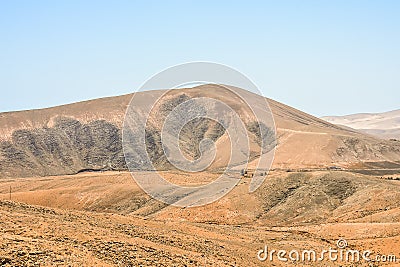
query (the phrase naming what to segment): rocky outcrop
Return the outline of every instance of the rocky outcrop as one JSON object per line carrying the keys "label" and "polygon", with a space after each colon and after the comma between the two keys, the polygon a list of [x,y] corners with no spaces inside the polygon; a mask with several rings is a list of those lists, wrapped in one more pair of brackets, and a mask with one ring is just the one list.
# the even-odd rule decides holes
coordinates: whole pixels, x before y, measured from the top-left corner
{"label": "rocky outcrop", "polygon": [[0,151],[1,155],[0,164],[0,172],[2,176],[40,176],[78,173],[81,169],[102,170],[117,170],[126,169],[122,150],[121,133],[121,129],[106,121],[102,120],[98,120],[85,124],[73,119],[60,117],[56,121],[55,125],[49,128],[18,130],[14,131],[12,135],[12,140],[8,141],[4,141],[0,143]]}

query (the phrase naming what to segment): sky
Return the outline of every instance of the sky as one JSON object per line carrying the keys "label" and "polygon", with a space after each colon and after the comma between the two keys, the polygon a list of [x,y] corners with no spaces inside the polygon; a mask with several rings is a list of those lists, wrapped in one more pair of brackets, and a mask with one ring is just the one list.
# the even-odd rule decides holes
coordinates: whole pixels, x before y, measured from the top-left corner
{"label": "sky", "polygon": [[141,86],[151,76],[168,67],[182,63],[196,61],[210,61],[233,67],[249,77],[259,88],[264,95],[316,116],[341,115],[364,112],[383,112],[400,108],[400,1],[248,1],[73,1],[37,1],[0,0],[0,112],[41,108],[96,98],[131,93]]}

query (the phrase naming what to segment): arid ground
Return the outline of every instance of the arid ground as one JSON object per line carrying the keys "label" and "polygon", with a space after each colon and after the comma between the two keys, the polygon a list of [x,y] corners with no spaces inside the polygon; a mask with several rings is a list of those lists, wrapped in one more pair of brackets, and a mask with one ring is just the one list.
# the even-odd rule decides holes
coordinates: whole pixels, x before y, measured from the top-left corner
{"label": "arid ground", "polygon": [[[0,253],[0,264],[6,266],[195,266],[400,266],[400,181],[378,176],[373,176],[341,171],[290,172],[272,171],[261,188],[252,194],[248,193],[249,178],[244,178],[227,196],[212,204],[195,208],[179,208],[165,205],[154,200],[140,190],[128,172],[95,172],[61,176],[3,179],[0,183],[1,248]],[[329,261],[326,256],[324,261],[296,261],[282,262],[274,255],[272,262],[268,259],[261,263],[256,254],[267,245],[270,250],[314,250],[318,253],[324,249],[337,248],[337,239],[346,239],[349,249],[372,250],[371,258],[377,255],[397,255],[397,263]],[[219,174],[215,173],[189,175],[176,172],[164,172],[165,177],[177,183],[192,184],[208,182]]]}

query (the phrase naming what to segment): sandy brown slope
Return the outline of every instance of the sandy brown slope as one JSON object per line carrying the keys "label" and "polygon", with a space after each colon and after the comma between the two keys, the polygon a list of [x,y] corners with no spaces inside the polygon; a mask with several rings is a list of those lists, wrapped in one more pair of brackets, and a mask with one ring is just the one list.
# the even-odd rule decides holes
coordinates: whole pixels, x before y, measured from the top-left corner
{"label": "sandy brown slope", "polygon": [[392,162],[398,162],[400,154],[400,142],[383,140],[367,135],[361,133],[355,130],[334,125],[281,103],[272,100],[268,100],[274,116],[278,134],[278,146],[276,156],[274,162],[274,167],[299,168],[316,167],[318,166],[323,167],[337,165],[344,167],[351,167],[354,165],[362,166],[365,162],[385,161]]}
{"label": "sandy brown slope", "polygon": [[[84,169],[127,169],[123,158],[121,140],[121,128],[126,108],[133,95],[105,98],[45,109],[4,113],[0,113],[0,135],[3,140],[0,144],[0,173],[3,177],[22,176],[72,174]],[[338,165],[346,167],[356,166],[363,166],[365,162],[400,162],[400,142],[382,140],[331,124],[293,108],[272,100],[268,100],[273,113],[277,129],[278,143],[274,164],[274,168],[312,168]],[[240,110],[236,100],[220,91],[215,86],[205,85],[199,87],[174,91],[177,98],[183,95],[190,97],[202,95],[221,99],[236,106]],[[222,151],[226,146],[221,135],[219,142],[221,155],[229,154]],[[147,91],[140,94],[154,94],[154,91]],[[194,144],[188,144],[188,148],[197,146]],[[222,156],[220,162],[225,162]],[[205,128],[210,129],[209,125]]]}
{"label": "sandy brown slope", "polygon": [[119,127],[121,127],[126,108],[132,96],[133,95],[125,95],[121,96],[111,97],[97,99],[59,106],[43,109],[39,109],[23,111],[8,112],[0,113],[0,135],[2,140],[8,140],[12,137],[12,133],[16,130],[23,129],[34,129],[54,126],[54,119],[58,117],[64,117],[76,119],[83,123],[87,123],[93,121],[103,119],[114,124]]}
{"label": "sandy brown slope", "polygon": [[[335,248],[338,238],[346,239],[351,249],[372,250],[375,255],[397,255],[398,263],[377,263],[370,265],[364,262],[355,263],[337,262],[341,266],[399,266],[400,252],[400,210],[398,201],[400,194],[400,181],[384,180],[369,176],[342,172],[288,173],[272,173],[263,186],[253,194],[248,194],[248,180],[244,179],[230,194],[214,203],[203,207],[183,209],[163,205],[149,198],[135,185],[128,173],[107,172],[99,174],[85,174],[37,179],[30,178],[3,180],[0,185],[0,198],[5,199],[9,198],[8,189],[11,184],[13,201],[0,200],[0,263],[7,266],[160,266],[289,266],[274,258],[273,262],[259,262],[255,254],[266,245],[273,249],[313,249],[317,250]],[[169,178],[176,182],[199,183],[195,176],[190,179],[184,174],[168,173]],[[317,262],[297,262],[298,266],[338,266],[330,261]],[[214,178],[214,173],[199,178],[204,182]]]}
{"label": "sandy brown slope", "polygon": [[[154,219],[199,222],[203,223],[210,222],[218,224],[238,224],[272,226],[289,226],[327,223],[368,222],[376,222],[387,223],[400,221],[400,174],[396,176],[399,180],[391,180],[373,176],[337,171],[333,172],[325,171],[316,172],[296,172],[292,173],[280,172],[271,172],[261,187],[253,193],[248,193],[250,178],[245,178],[225,197],[208,205],[188,209],[169,206],[154,200],[143,192],[136,184],[129,172],[82,173],[77,175],[59,176],[40,178],[26,178],[4,179],[0,181],[0,199],[9,199],[9,192],[10,186],[12,193],[10,199],[31,204],[65,209],[115,213],[127,215],[143,216]],[[177,172],[163,172],[163,176],[172,182],[185,185],[195,185],[207,183],[217,178],[217,173],[188,174]],[[146,172],[139,172],[134,175],[146,175]]]}

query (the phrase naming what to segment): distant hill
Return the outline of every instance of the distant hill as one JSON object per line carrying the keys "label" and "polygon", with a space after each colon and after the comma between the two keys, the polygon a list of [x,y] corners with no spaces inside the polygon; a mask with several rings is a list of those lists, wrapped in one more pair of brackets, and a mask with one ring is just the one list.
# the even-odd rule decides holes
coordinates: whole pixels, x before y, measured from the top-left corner
{"label": "distant hill", "polygon": [[365,113],[355,114],[343,116],[332,116],[322,117],[322,119],[334,124],[350,127],[375,136],[386,139],[400,139],[400,109],[382,113]]}

